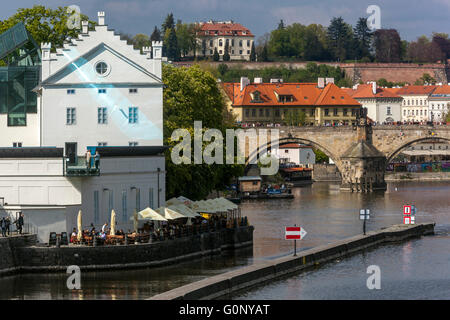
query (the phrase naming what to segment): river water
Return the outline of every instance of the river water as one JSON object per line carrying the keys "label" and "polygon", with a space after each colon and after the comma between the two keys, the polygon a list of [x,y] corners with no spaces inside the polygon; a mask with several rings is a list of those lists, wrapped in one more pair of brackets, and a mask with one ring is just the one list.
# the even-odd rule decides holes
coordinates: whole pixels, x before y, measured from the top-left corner
{"label": "river water", "polygon": [[[293,252],[293,242],[284,240],[284,227],[296,224],[307,231],[306,237],[297,243],[297,250],[303,250],[361,233],[363,224],[359,219],[359,208],[371,209],[371,217],[367,224],[367,231],[402,223],[402,210],[404,204],[414,204],[418,210],[416,222],[436,221],[436,235],[415,239],[398,244],[384,246],[334,262],[234,295],[232,299],[450,299],[450,182],[400,182],[388,184],[388,189],[385,193],[363,194],[340,192],[337,184],[319,183],[293,190],[296,198],[279,200],[249,200],[241,204],[241,211],[255,227],[253,248],[244,249],[229,253],[201,258],[196,260],[166,267],[106,272],[83,272],[81,278],[81,290],[69,290],[66,286],[67,275],[63,273],[57,274],[30,274],[13,276],[0,279],[0,299],[143,299],[179,286],[262,260],[273,259]],[[381,290],[367,290],[366,281],[369,276],[366,272],[369,265],[378,265],[381,271]]]}

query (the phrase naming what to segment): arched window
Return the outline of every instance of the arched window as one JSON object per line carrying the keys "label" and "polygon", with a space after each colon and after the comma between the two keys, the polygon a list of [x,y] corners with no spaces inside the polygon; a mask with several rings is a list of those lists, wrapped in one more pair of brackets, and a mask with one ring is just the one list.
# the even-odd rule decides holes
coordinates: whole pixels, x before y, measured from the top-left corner
{"label": "arched window", "polygon": [[219,41],[219,47],[222,47],[223,46],[223,42],[221,38]]}

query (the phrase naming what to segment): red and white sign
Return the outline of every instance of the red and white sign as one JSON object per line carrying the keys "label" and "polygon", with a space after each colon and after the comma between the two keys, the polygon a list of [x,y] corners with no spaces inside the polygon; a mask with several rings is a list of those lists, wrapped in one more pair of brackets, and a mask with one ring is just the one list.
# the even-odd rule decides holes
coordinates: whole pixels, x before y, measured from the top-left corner
{"label": "red and white sign", "polygon": [[404,224],[411,224],[411,217],[409,216],[404,216]]}
{"label": "red and white sign", "polygon": [[402,208],[404,208],[403,214],[406,215],[411,215],[412,210],[410,209],[412,208],[411,205],[406,205]]}
{"label": "red and white sign", "polygon": [[285,240],[301,240],[306,234],[307,233],[303,228],[299,227],[285,227]]}

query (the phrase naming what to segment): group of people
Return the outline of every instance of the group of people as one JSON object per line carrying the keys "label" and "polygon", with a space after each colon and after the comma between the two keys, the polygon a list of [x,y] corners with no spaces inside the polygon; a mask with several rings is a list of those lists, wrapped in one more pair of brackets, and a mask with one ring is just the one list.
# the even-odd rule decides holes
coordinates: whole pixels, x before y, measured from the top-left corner
{"label": "group of people", "polygon": [[1,233],[3,237],[6,237],[10,235],[10,228],[11,224],[16,224],[16,228],[19,234],[22,234],[24,222],[24,215],[21,211],[17,220],[12,223],[11,222],[11,220],[9,216],[1,218],[0,221],[0,225]]}
{"label": "group of people", "polygon": [[[87,150],[85,155],[86,159],[85,158],[86,164],[86,166],[89,171],[91,168],[91,163],[92,155],[90,150]],[[100,159],[100,155],[97,149],[94,156],[94,161],[95,169],[98,170],[99,166]]]}

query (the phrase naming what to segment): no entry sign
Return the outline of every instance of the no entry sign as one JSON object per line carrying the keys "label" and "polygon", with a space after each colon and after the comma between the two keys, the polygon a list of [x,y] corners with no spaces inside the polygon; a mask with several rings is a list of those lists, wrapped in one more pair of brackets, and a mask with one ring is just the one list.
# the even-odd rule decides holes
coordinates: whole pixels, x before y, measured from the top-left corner
{"label": "no entry sign", "polygon": [[299,227],[285,227],[285,239],[288,240],[301,240],[306,234],[307,233],[303,228]]}
{"label": "no entry sign", "polygon": [[404,215],[411,215],[412,210],[411,205],[404,205],[403,208],[404,209],[403,212]]}

